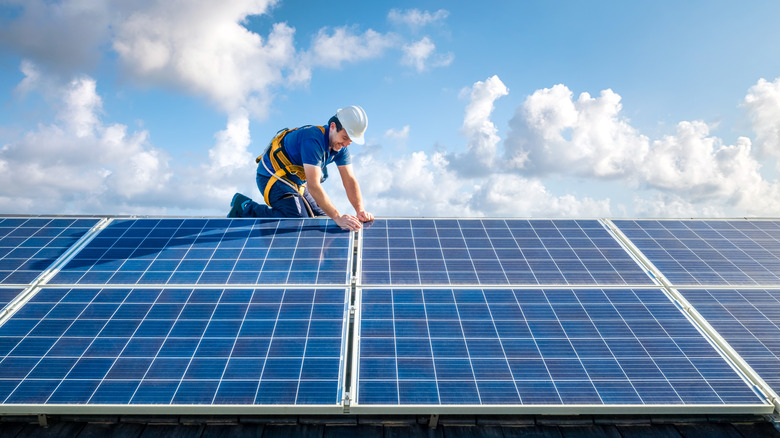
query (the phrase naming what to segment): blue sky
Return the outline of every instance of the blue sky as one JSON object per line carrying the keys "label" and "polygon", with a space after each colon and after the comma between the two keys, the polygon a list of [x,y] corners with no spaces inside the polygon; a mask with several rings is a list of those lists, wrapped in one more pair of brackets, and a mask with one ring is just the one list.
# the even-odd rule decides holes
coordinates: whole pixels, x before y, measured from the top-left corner
{"label": "blue sky", "polygon": [[[224,215],[235,190],[257,198],[253,160],[279,128],[325,122],[340,107],[358,103],[370,117],[366,146],[350,145],[367,208],[377,216],[658,217],[780,216],[780,58],[779,3],[772,1],[730,2],[710,1],[584,2],[576,1],[392,2],[343,1],[327,6],[301,1],[238,0],[218,1],[0,0],[0,213]],[[325,188],[341,211],[351,211],[335,171]]]}

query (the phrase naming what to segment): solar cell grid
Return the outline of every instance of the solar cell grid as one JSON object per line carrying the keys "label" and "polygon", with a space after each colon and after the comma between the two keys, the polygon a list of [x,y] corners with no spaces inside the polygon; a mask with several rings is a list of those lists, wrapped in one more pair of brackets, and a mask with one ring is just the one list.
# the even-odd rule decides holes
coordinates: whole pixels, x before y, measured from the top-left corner
{"label": "solar cell grid", "polygon": [[646,273],[597,220],[555,220],[403,219],[393,220],[377,220],[363,230],[362,250],[361,283],[367,285],[591,285],[599,284],[620,285],[634,284],[649,285],[653,283]]}
{"label": "solar cell grid", "polygon": [[97,223],[98,219],[74,218],[22,218],[0,217],[0,284],[28,284],[34,281],[43,271],[47,269]]}
{"label": "solar cell grid", "polygon": [[207,285],[298,284],[335,285],[348,283],[351,236],[349,232],[343,231],[329,221],[199,219],[135,219],[114,221],[85,247],[51,280],[50,284],[109,285]]}
{"label": "solar cell grid", "polygon": [[460,405],[491,406],[566,405],[740,405],[762,403],[759,397],[660,289],[365,289],[360,292],[357,368],[357,406]]}
{"label": "solar cell grid", "polygon": [[614,220],[615,224],[673,285],[682,286],[730,285],[735,286],[780,285],[780,225],[779,221],[749,220],[707,220]]}
{"label": "solar cell grid", "polygon": [[340,405],[347,291],[343,289],[47,289],[41,290],[0,329],[0,400],[4,405],[31,404],[211,405]]}
{"label": "solar cell grid", "polygon": [[780,289],[678,289],[682,294],[720,335],[759,375],[776,393],[780,390]]}
{"label": "solar cell grid", "polygon": [[0,310],[4,309],[7,305],[17,297],[24,289],[20,288],[0,288]]}

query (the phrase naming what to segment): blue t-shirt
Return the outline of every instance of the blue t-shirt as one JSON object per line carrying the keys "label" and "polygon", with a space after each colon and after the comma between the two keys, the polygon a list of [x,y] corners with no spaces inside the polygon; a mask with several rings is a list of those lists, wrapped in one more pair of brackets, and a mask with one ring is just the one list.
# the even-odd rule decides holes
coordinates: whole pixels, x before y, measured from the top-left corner
{"label": "blue t-shirt", "polygon": [[[331,163],[335,162],[337,166],[347,165],[351,163],[351,157],[347,147],[343,147],[339,152],[335,152],[330,149],[328,138],[328,130],[326,126],[324,135],[319,127],[310,125],[300,128],[287,134],[283,141],[283,147],[292,164],[300,166],[307,164],[321,167],[323,175],[327,175],[326,166]],[[267,177],[272,176],[264,169],[263,161],[269,169],[274,170],[266,153],[258,166],[257,173]],[[297,184],[304,182],[294,175],[288,175],[291,181]]]}

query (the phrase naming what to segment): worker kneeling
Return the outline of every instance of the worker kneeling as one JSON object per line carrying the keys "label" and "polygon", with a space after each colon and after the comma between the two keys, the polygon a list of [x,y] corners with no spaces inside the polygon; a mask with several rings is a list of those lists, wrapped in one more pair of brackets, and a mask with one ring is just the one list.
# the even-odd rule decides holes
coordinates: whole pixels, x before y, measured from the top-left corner
{"label": "worker kneeling", "polygon": [[[367,115],[360,106],[350,106],[339,110],[329,121],[327,126],[307,126],[279,131],[263,154],[257,158],[258,165],[256,178],[258,187],[263,194],[266,205],[262,205],[239,193],[234,195],[228,217],[304,217],[327,216],[333,219],[341,228],[355,231],[361,228],[361,222],[373,221],[373,216],[364,209],[360,188],[353,171],[348,147],[351,143],[364,144],[364,134],[367,127]],[[326,165],[336,162],[348,199],[355,209],[357,215],[340,214],[320,184],[328,177]]]}

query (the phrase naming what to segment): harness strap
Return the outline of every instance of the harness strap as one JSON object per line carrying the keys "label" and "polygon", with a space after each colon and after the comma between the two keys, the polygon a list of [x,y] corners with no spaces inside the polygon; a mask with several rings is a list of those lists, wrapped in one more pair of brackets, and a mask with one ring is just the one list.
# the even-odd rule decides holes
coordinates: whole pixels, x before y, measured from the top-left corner
{"label": "harness strap", "polygon": [[[264,199],[267,205],[271,206],[269,198],[269,194],[272,187],[276,182],[278,180],[296,190],[307,210],[310,218],[315,216],[310,205],[304,196],[305,184],[298,186],[282,176],[278,170],[277,172],[273,174],[266,186],[264,192]],[[271,173],[264,161],[262,163],[267,172]]]}
{"label": "harness strap", "polygon": [[[272,207],[269,197],[270,190],[277,180],[281,181],[294,189],[303,200],[311,217],[315,216],[303,195],[305,190],[306,176],[304,167],[292,163],[288,155],[284,146],[284,139],[287,134],[300,128],[290,129],[283,129],[278,132],[272,140],[264,153],[256,158],[256,162],[262,162],[265,169],[271,176],[271,177],[264,190],[264,199],[266,204]],[[296,175],[304,184],[298,185],[290,179],[290,175]],[[270,170],[263,158],[267,155],[274,171]],[[317,126],[321,131],[325,135],[325,128],[321,126]]]}

